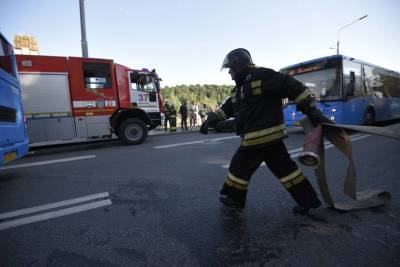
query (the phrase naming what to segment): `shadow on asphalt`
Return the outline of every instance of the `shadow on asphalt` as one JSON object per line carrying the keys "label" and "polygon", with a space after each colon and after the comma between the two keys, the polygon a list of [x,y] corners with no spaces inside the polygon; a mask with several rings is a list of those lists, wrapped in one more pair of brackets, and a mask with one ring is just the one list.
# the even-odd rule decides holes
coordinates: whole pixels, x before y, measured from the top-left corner
{"label": "shadow on asphalt", "polygon": [[55,145],[49,146],[37,147],[33,149],[30,149],[31,154],[30,152],[26,157],[39,155],[56,154],[60,154],[68,152],[76,152],[90,150],[102,149],[112,147],[125,147],[127,146],[118,140],[102,140],[100,141],[96,141],[88,143],[79,143],[69,144]]}

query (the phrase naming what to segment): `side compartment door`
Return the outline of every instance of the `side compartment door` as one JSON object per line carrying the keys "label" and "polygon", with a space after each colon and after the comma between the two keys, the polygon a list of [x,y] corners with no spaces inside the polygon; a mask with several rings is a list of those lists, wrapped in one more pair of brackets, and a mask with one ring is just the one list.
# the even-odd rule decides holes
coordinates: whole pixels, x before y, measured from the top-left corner
{"label": "side compartment door", "polygon": [[25,115],[27,119],[28,132],[31,143],[71,139],[76,137],[74,123],[71,114],[70,97],[69,93],[68,76],[66,73],[32,73],[24,72],[19,75],[21,86],[23,103]]}
{"label": "side compartment door", "polygon": [[109,60],[82,58],[70,58],[69,63],[72,97],[72,104],[74,112],[77,132],[79,137],[98,137],[111,135],[109,127],[109,118],[116,109],[117,103],[117,92],[115,80],[115,76],[113,62]]}

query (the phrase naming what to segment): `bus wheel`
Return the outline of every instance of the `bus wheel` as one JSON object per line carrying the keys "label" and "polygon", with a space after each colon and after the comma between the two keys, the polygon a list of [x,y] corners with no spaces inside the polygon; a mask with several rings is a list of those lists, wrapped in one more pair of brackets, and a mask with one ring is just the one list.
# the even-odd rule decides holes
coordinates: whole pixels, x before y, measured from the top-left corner
{"label": "bus wheel", "polygon": [[139,119],[135,118],[128,118],[122,122],[119,128],[119,136],[122,141],[127,144],[132,145],[140,144],[141,143],[146,139],[148,131],[146,126],[144,122]]}
{"label": "bus wheel", "polygon": [[365,113],[364,118],[364,125],[373,125],[375,121],[375,114],[373,109],[372,108],[368,108]]}

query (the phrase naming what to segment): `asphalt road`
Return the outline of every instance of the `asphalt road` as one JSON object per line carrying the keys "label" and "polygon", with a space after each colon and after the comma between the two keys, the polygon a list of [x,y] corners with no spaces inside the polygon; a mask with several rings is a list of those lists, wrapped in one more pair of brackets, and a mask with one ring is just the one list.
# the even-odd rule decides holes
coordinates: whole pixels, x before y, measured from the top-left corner
{"label": "asphalt road", "polygon": [[[352,133],[353,152],[357,166],[359,190],[370,189],[386,189],[393,195],[390,204],[382,207],[340,214],[324,206],[316,211],[317,219],[293,214],[290,210],[295,203],[279,182],[264,165],[252,177],[246,208],[242,212],[223,207],[218,201],[219,192],[227,172],[226,167],[240,140],[232,134],[210,134],[206,136],[194,133],[161,136],[150,136],[143,145],[135,146],[124,146],[117,141],[46,149],[35,152],[0,171],[0,266],[400,266],[400,141],[388,138]],[[330,185],[335,199],[345,199],[342,190],[346,161],[336,149],[327,149],[326,156]],[[290,138],[284,140],[290,150],[301,147],[304,136],[298,129],[289,129]],[[315,186],[315,179],[310,169],[302,168]]]}

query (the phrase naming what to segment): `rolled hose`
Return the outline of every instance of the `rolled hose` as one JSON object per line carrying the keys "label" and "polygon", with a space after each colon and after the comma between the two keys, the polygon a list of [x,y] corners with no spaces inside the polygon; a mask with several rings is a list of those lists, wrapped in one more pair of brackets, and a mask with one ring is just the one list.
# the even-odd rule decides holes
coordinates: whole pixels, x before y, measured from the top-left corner
{"label": "rolled hose", "polygon": [[[400,139],[400,131],[396,129],[367,126],[342,125],[338,124],[326,124],[324,123],[320,126],[314,128],[308,118],[304,118],[300,121],[305,133],[305,142],[303,148],[303,152],[300,153],[299,158],[300,163],[313,168],[319,187],[322,196],[325,202],[332,208],[342,211],[348,211],[362,209],[384,205],[390,201],[391,197],[389,192],[382,190],[373,190],[371,189],[357,192],[356,187],[356,168],[352,156],[352,150],[349,138],[344,129],[356,130],[372,134],[384,136],[397,139]],[[323,138],[328,139],[336,148],[346,156],[349,162],[347,167],[346,174],[344,181],[344,193],[349,196],[352,200],[336,203],[333,199],[330,193],[325,169],[324,144]]]}

